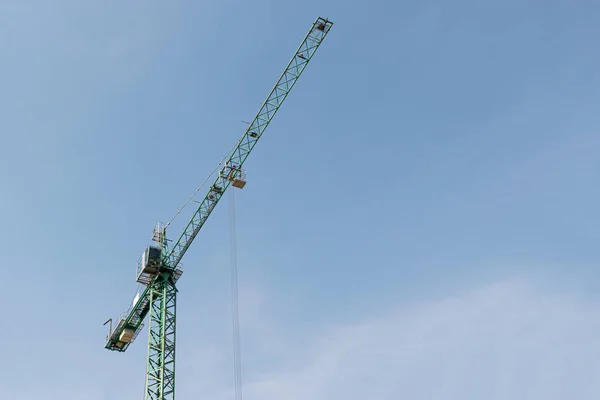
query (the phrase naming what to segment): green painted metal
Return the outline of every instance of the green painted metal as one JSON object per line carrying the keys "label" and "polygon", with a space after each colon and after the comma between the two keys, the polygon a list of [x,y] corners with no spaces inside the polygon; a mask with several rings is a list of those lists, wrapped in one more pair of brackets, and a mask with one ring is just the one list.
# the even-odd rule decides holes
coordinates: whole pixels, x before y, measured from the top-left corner
{"label": "green painted metal", "polygon": [[113,330],[108,336],[104,348],[115,351],[124,352],[133,341],[129,343],[121,341],[119,338],[125,329],[132,329],[137,334],[142,329],[144,320],[150,308],[150,296],[151,284],[145,288],[137,302],[125,313],[122,316],[117,322]]}
{"label": "green painted metal", "polygon": [[149,333],[145,396],[145,400],[174,400],[175,384],[175,332],[176,310],[176,298],[177,290],[171,278],[171,274],[166,272],[159,275],[151,284],[150,299]]}
{"label": "green painted metal", "polygon": [[[177,271],[177,266],[227,188],[241,172],[241,167],[269,124],[331,28],[333,23],[326,19],[319,17],[314,23],[267,98],[232,152],[228,160],[179,238],[171,248],[166,247],[167,242],[163,232],[161,243],[162,247],[162,258],[159,272],[140,295],[139,299],[123,314],[107,337],[104,348],[115,351],[124,352],[135,339],[143,327],[143,320],[150,313],[149,322],[148,351],[145,396],[145,400],[174,400],[175,378],[175,348],[176,288],[174,276]],[[123,339],[123,334],[134,332],[133,337],[129,339]]]}
{"label": "green painted metal", "polygon": [[164,262],[173,268],[177,266],[191,244],[225,191],[231,183],[233,178],[238,174],[244,162],[260,138],[309,62],[333,25],[331,21],[319,17],[314,23],[267,98],[234,149],[226,164],[231,169],[225,169],[221,171],[182,234],[170,250],[164,253]]}

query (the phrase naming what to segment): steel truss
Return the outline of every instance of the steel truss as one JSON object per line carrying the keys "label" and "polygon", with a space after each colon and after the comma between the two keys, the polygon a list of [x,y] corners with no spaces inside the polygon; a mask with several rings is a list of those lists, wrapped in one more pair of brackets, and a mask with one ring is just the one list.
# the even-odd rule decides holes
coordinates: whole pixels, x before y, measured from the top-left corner
{"label": "steel truss", "polygon": [[176,298],[177,290],[173,282],[171,273],[165,271],[155,279],[150,290],[150,301],[148,347],[148,354],[145,396],[145,400],[174,400],[175,380],[175,362]]}

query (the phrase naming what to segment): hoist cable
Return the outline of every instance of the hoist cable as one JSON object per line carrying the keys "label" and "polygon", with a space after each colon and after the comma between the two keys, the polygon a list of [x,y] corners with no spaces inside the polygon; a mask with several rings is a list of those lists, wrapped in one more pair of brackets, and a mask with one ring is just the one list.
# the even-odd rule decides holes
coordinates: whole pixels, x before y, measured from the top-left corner
{"label": "hoist cable", "polygon": [[235,190],[231,190],[229,197],[229,219],[230,241],[230,258],[231,280],[231,295],[232,317],[233,343],[234,367],[235,400],[242,400],[241,360],[241,347],[239,317],[238,282],[237,259],[236,226],[235,228],[235,198],[234,194]]}

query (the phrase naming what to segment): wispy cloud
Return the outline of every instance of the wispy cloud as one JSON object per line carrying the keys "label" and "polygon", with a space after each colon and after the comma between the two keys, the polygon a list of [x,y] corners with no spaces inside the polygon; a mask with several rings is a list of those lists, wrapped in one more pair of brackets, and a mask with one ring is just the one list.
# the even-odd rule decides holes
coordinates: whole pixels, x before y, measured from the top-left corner
{"label": "wispy cloud", "polygon": [[[600,321],[598,308],[564,295],[559,296],[525,283],[511,281],[485,286],[460,295],[400,308],[394,312],[350,326],[336,326],[315,335],[310,346],[297,348],[290,342],[285,350],[285,367],[278,365],[262,376],[245,382],[244,392],[246,400],[292,399],[328,399],[335,398],[358,399],[484,399],[591,399],[600,396],[600,386],[595,382],[600,369]],[[231,398],[228,390],[225,395],[215,393],[210,397]]]}

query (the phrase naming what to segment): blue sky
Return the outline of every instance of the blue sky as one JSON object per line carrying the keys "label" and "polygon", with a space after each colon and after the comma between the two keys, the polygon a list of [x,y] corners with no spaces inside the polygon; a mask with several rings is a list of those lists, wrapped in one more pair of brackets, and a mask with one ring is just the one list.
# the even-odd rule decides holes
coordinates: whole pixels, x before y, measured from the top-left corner
{"label": "blue sky", "polygon": [[[10,1],[0,4],[0,97],[2,142],[0,207],[4,229],[0,230],[3,316],[0,331],[5,347],[0,365],[0,391],[10,399],[141,399],[145,373],[146,331],[124,355],[104,350],[105,320],[127,309],[135,293],[135,265],[157,221],[167,221],[244,131],[243,119],[250,121],[316,16],[332,18],[335,26],[246,164],[249,183],[236,197],[243,371],[245,399],[399,399],[590,399],[599,397],[600,311],[598,256],[600,117],[599,3],[581,0],[479,2],[475,1],[368,2],[352,3],[335,0],[295,2],[246,2],[64,1]],[[234,398],[230,332],[228,220],[226,200],[216,210],[185,257],[178,304],[177,398]],[[192,210],[188,208],[169,231],[177,235]]]}

